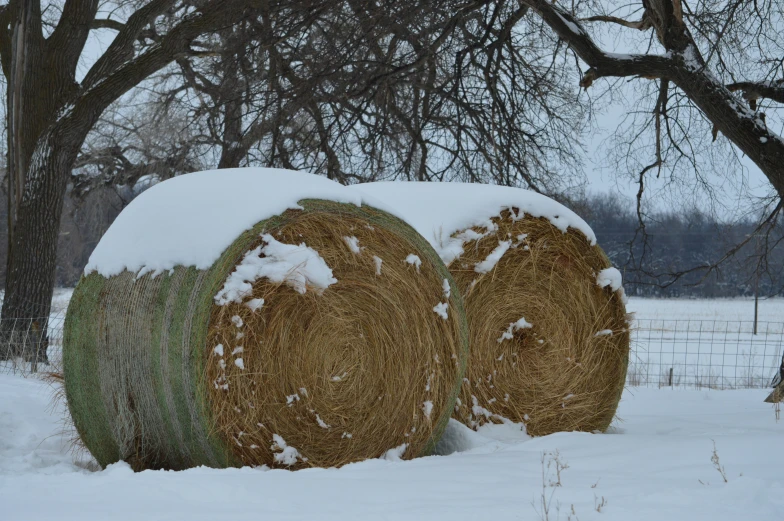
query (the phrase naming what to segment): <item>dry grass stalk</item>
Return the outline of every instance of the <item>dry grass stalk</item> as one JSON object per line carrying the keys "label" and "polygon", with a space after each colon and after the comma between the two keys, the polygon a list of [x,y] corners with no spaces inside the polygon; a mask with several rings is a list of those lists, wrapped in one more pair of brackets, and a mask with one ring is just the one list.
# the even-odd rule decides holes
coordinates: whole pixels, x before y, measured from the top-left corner
{"label": "dry grass stalk", "polygon": [[[467,376],[454,417],[474,427],[484,423],[508,420],[525,423],[529,434],[538,436],[560,431],[604,431],[612,421],[623,389],[629,354],[629,322],[619,293],[597,286],[597,272],[612,266],[599,246],[591,246],[583,234],[570,228],[565,234],[543,218],[515,218],[517,214],[506,211],[494,221],[497,231],[465,245],[465,254],[448,266],[464,296],[469,326],[471,352]],[[479,274],[474,268],[507,239],[513,243],[490,272]],[[511,327],[522,318],[533,327]]]}

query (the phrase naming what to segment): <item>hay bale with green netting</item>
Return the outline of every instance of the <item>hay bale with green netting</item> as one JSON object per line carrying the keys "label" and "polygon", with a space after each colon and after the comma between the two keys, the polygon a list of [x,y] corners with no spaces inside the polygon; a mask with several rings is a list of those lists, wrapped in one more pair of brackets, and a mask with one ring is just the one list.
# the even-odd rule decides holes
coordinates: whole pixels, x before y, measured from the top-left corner
{"label": "hay bale with green netting", "polygon": [[358,195],[324,178],[296,172],[259,169],[237,169],[192,174],[166,181],[143,193],[123,211],[98,245],[72,298],[66,318],[63,355],[66,401],[81,441],[102,466],[124,459],[135,469],[265,465],[291,468],[335,466],[387,454],[408,458],[428,453],[437,441],[455,405],[467,358],[467,331],[462,301],[450,274],[430,245],[406,223],[390,214],[366,205]]}
{"label": "hay bale with green netting", "polygon": [[455,418],[474,428],[488,422],[523,422],[530,435],[544,435],[560,431],[604,431],[612,423],[625,382],[630,343],[629,328],[620,273],[612,267],[587,224],[570,210],[545,196],[516,188],[458,183],[370,183],[354,188],[393,206],[430,241],[448,266],[464,298],[469,325],[471,354]]}

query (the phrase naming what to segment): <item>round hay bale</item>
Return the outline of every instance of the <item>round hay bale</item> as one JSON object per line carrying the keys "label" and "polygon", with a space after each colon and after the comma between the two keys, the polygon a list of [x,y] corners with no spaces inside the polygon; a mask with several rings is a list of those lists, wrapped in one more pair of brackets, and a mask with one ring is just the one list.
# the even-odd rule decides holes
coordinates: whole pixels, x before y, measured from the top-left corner
{"label": "round hay bale", "polygon": [[295,172],[241,169],[192,174],[161,183],[141,195],[119,216],[96,249],[69,305],[65,326],[63,361],[67,402],[80,439],[102,466],[124,459],[135,469],[181,469],[201,465],[216,467],[251,465],[292,468],[337,466],[383,455],[390,450],[405,459],[429,453],[446,425],[456,401],[467,358],[467,328],[461,298],[448,271],[431,246],[407,224],[390,214],[366,205],[347,189],[323,178]]}
{"label": "round hay bale", "polygon": [[431,242],[447,264],[465,299],[469,328],[471,355],[455,418],[475,428],[487,422],[523,422],[529,435],[544,435],[560,431],[605,431],[614,417],[624,385],[630,346],[629,326],[619,272],[611,264],[586,223],[567,208],[539,194],[515,188],[460,183],[372,183],[355,188],[394,206]]}

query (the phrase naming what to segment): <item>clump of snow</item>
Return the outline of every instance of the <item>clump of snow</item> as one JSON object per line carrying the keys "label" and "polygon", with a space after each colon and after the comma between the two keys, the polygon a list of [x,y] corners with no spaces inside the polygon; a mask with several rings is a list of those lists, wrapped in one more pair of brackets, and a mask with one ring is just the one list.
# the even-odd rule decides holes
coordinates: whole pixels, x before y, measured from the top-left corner
{"label": "clump of snow", "polygon": [[442,436],[433,451],[434,455],[446,456],[455,453],[465,452],[492,444],[493,440],[480,434],[456,420],[450,418],[446,428]]}
{"label": "clump of snow", "polygon": [[243,358],[236,358],[234,361],[235,365],[240,369],[243,370],[245,369],[244,364]]}
{"label": "clump of snow", "polygon": [[352,434],[347,432],[343,432],[342,436],[340,437],[343,439],[347,438],[349,439],[353,438],[353,436]]}
{"label": "clump of snow", "polygon": [[215,302],[219,305],[225,305],[231,302],[241,302],[252,290],[252,283],[261,278],[267,278],[273,282],[287,284],[299,293],[305,294],[307,286],[322,291],[338,281],[333,276],[332,271],[321,256],[316,251],[305,244],[294,245],[281,243],[269,234],[263,234],[262,238],[265,243],[246,253],[241,262],[229,276],[221,289],[215,297]]}
{"label": "clump of snow", "polygon": [[274,451],[282,451],[273,455],[274,461],[283,465],[290,466],[295,464],[299,458],[306,462],[306,459],[302,457],[296,448],[289,446],[281,436],[277,434],[273,434],[273,443],[270,448]]}
{"label": "clump of snow", "polygon": [[613,267],[602,270],[597,276],[597,284],[603,288],[609,286],[612,291],[618,291],[624,304],[628,302],[624,289],[622,286],[622,276],[619,270]]}
{"label": "clump of snow", "polygon": [[475,396],[472,395],[472,405],[471,409],[474,416],[483,416],[487,418],[492,418],[493,414],[492,412],[479,405],[478,400]]}
{"label": "clump of snow", "polygon": [[558,16],[569,29],[569,30],[578,35],[585,34],[584,33],[579,26],[567,19],[556,9],[554,9],[555,14]]}
{"label": "clump of snow", "polygon": [[242,327],[243,325],[243,321],[241,317],[237,315],[233,315],[231,319],[232,323],[237,327]]}
{"label": "clump of snow", "polygon": [[386,451],[382,458],[389,461],[401,461],[407,447],[407,443],[404,443],[399,446]]}
{"label": "clump of snow", "polygon": [[242,346],[237,346],[232,350],[231,354],[234,355],[245,352],[244,351],[244,347]]}
{"label": "clump of snow", "polygon": [[344,236],[343,239],[349,248],[353,253],[358,254],[362,252],[359,246],[359,241],[357,237],[353,236]]}
{"label": "clump of snow", "polygon": [[347,376],[347,372],[345,372],[341,375],[337,376],[333,376],[331,379],[332,381],[337,382],[341,381]]}
{"label": "clump of snow", "polygon": [[410,254],[406,257],[405,262],[407,263],[415,266],[417,270],[417,272],[419,272],[422,262],[420,258],[416,255],[414,254]]}
{"label": "clump of snow", "polygon": [[529,324],[523,316],[518,321],[510,323],[507,329],[497,340],[498,344],[505,340],[512,339],[514,331],[526,328],[532,328],[533,326],[530,322]]}
{"label": "clump of snow", "polygon": [[330,425],[323,421],[320,415],[316,414],[316,419],[317,423],[321,428],[326,429],[330,429],[331,427]]}
{"label": "clump of snow", "polygon": [[219,344],[214,347],[213,352],[217,355],[222,357],[224,354],[224,346],[221,344]]}
{"label": "clump of snow", "polygon": [[[524,243],[528,235],[527,233],[524,233],[517,235],[517,242],[511,246],[514,248],[517,248]],[[530,248],[526,245],[523,249],[527,250]]]}
{"label": "clump of snow", "polygon": [[430,418],[433,408],[433,402],[429,400],[424,402],[422,408],[424,413],[427,418]]}
{"label": "clump of snow", "polygon": [[375,266],[375,274],[378,276],[382,275],[381,274],[381,270],[383,261],[380,257],[373,255],[373,259]]}
{"label": "clump of snow", "polygon": [[245,304],[245,305],[254,312],[261,308],[265,302],[263,298],[255,298],[250,300]]}
{"label": "clump of snow", "polygon": [[451,287],[449,283],[448,279],[444,279],[442,287],[443,287],[443,291],[445,298],[449,299],[451,295]]}
{"label": "clump of snow", "polygon": [[447,320],[448,318],[448,304],[447,302],[443,302],[436,305],[433,309],[434,312],[439,315],[442,319]]}
{"label": "clump of snow", "polygon": [[613,267],[611,267],[601,271],[597,277],[597,283],[601,288],[609,286],[612,291],[616,291],[622,287],[622,276],[619,270]]}
{"label": "clump of snow", "polygon": [[499,241],[498,246],[482,261],[475,265],[475,272],[482,274],[490,272],[501,258],[504,255],[511,245],[511,241]]}
{"label": "clump of snow", "polygon": [[261,221],[282,213],[288,209],[301,209],[299,201],[305,199],[321,199],[361,206],[366,201],[384,210],[383,204],[368,200],[360,194],[322,176],[282,169],[242,168],[199,172],[176,177],[159,183],[145,191],[130,203],[112,224],[96,247],[84,270],[85,275],[96,271],[107,278],[125,271],[158,274],[172,269],[176,266],[193,266],[198,269],[208,269],[239,235]]}
{"label": "clump of snow", "polygon": [[603,329],[605,330],[601,330],[594,334],[594,337],[608,336],[612,336],[614,334],[613,333],[612,329]]}
{"label": "clump of snow", "polygon": [[570,228],[581,231],[592,245],[596,243],[595,234],[583,219],[559,203],[543,195],[523,189],[490,185],[461,183],[394,182],[378,182],[350,186],[348,189],[383,201],[428,240],[447,265],[462,254],[464,244],[495,232],[497,228],[490,219],[498,216],[505,210],[518,209],[517,219],[526,216],[547,218],[559,231],[565,232]]}
{"label": "clump of snow", "polygon": [[299,395],[295,393],[296,394],[288,395],[286,396],[287,406],[289,407],[293,406],[295,402],[300,400],[300,396]]}

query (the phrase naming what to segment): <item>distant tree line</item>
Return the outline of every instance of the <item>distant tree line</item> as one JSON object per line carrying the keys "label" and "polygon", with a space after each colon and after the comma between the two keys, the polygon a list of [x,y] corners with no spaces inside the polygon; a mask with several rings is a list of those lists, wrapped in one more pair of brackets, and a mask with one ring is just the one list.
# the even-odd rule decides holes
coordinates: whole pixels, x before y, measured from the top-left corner
{"label": "distant tree line", "polygon": [[697,208],[675,211],[648,212],[645,228],[641,229],[637,216],[630,202],[615,194],[600,194],[571,200],[568,204],[590,224],[597,237],[597,241],[612,261],[624,274],[624,285],[627,295],[664,298],[679,297],[713,298],[722,297],[753,296],[757,286],[760,296],[784,296],[784,224],[781,218],[759,229],[759,215],[732,222],[725,222]]}

